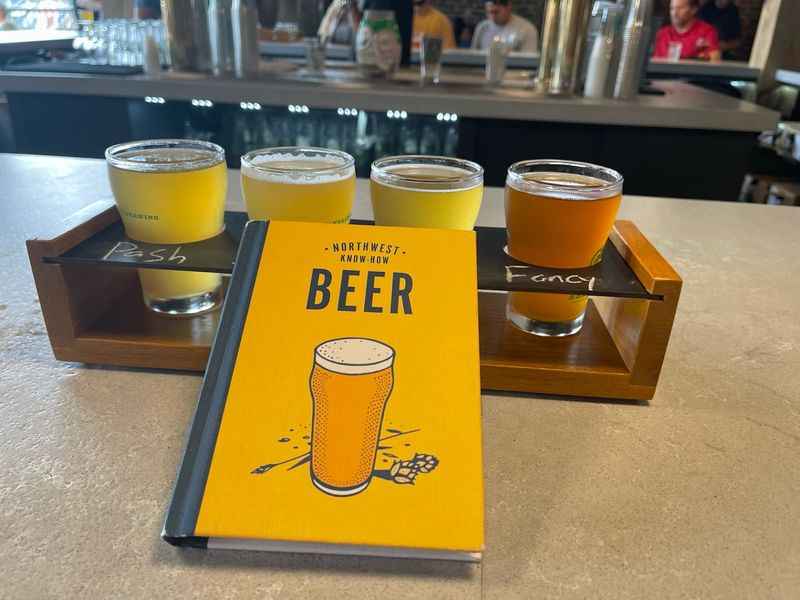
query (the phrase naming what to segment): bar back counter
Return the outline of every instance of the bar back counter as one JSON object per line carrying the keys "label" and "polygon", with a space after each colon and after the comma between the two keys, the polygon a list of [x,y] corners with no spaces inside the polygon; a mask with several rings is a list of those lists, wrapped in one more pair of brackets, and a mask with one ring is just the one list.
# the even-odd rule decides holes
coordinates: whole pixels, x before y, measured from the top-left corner
{"label": "bar back counter", "polygon": [[401,70],[392,81],[366,81],[349,65],[327,69],[324,76],[311,74],[288,63],[264,63],[262,76],[255,80],[218,79],[198,74],[166,74],[162,77],[61,74],[0,71],[0,89],[8,98],[17,152],[101,158],[104,148],[120,141],[156,137],[186,137],[216,141],[226,149],[230,166],[238,167],[240,154],[260,146],[313,145],[342,148],[356,157],[359,176],[368,176],[370,161],[383,155],[415,153],[457,155],[477,161],[486,169],[486,185],[503,185],[507,165],[528,158],[566,158],[604,164],[624,173],[626,193],[735,201],[760,131],[774,128],[779,114],[752,104],[677,81],[661,81],[631,102],[603,99],[542,97],[531,89],[528,71],[510,71],[501,87],[486,86],[481,70],[459,69],[445,72],[440,85],[420,87],[417,69]]}

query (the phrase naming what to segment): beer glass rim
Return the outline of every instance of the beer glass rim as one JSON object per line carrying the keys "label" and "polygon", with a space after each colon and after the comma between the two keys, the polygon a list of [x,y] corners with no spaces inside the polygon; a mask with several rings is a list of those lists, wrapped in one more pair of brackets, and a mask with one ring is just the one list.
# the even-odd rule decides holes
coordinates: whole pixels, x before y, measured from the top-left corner
{"label": "beer glass rim", "polygon": [[[242,170],[251,170],[255,172],[270,175],[282,175],[311,177],[329,175],[340,175],[353,169],[355,164],[355,158],[346,152],[337,150],[310,146],[281,146],[279,147],[270,147],[253,150],[241,156],[241,164]],[[311,156],[333,157],[339,160],[342,164],[332,164],[328,166],[309,169],[304,169],[270,166],[269,162],[259,164],[253,161],[259,156],[272,155],[282,155],[282,153],[290,157],[299,156]]]}
{"label": "beer glass rim", "polygon": [[[536,159],[516,162],[508,168],[506,185],[522,192],[550,196],[566,200],[591,200],[611,197],[621,193],[624,179],[620,173],[607,167],[585,162],[553,159]],[[551,172],[587,176],[600,181],[595,185],[567,185],[554,181],[550,182],[526,179],[525,174],[536,172]]]}
{"label": "beer glass rim", "polygon": [[[105,157],[108,164],[119,169],[141,172],[175,172],[195,170],[212,167],[225,161],[225,150],[218,145],[208,141],[185,139],[151,139],[133,141],[112,145],[105,150]],[[126,155],[133,151],[167,149],[167,148],[188,149],[207,151],[209,156],[160,162],[146,162],[127,159]]]}
{"label": "beer glass rim", "polygon": [[[402,188],[426,191],[451,191],[469,189],[479,186],[483,183],[484,170],[482,166],[470,160],[451,157],[428,155],[395,155],[377,159],[372,163],[370,178],[376,182]],[[462,176],[445,179],[433,179],[423,176],[412,176],[393,173],[389,169],[401,165],[417,165],[441,167],[447,167],[464,171]]]}

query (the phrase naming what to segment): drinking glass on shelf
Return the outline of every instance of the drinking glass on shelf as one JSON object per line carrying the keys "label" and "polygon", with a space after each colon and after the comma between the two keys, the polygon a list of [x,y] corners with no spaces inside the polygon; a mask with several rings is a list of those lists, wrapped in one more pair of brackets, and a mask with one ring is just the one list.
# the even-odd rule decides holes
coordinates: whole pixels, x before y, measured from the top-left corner
{"label": "drinking glass on shelf", "polygon": [[[593,164],[555,160],[529,160],[513,164],[508,170],[505,193],[505,207],[508,242],[507,251],[510,256],[522,262],[543,267],[570,269],[584,268],[600,262],[603,250],[616,217],[621,200],[623,178],[618,172]],[[510,292],[507,297],[507,318],[523,331],[542,336],[558,337],[577,333],[582,327],[588,296],[548,293]]]}
{"label": "drinking glass on shelf", "polygon": [[442,63],[443,41],[441,38],[422,36],[420,42],[420,74],[422,83],[431,82],[435,84],[439,83]]}
{"label": "drinking glass on shelf", "polygon": [[419,155],[406,155],[381,158],[372,163],[370,183],[371,200],[376,224],[381,225],[470,230],[474,227],[481,204],[483,192],[483,168],[475,162],[448,157]]}
{"label": "drinking glass on shelf", "polygon": [[668,60],[675,62],[679,61],[681,59],[682,49],[682,42],[669,42],[668,47],[668,54],[667,56]]}
{"label": "drinking glass on shelf", "polygon": [[[227,174],[224,149],[212,143],[192,140],[149,140],[119,144],[108,148],[105,153],[111,187],[127,236],[133,240],[154,244],[186,244],[214,237],[224,229],[224,207],[227,184]],[[149,268],[139,270],[145,306],[158,313],[180,316],[198,314],[216,308],[221,300],[222,276],[216,273],[175,271]]]}
{"label": "drinking glass on shelf", "polygon": [[306,67],[309,72],[318,74],[324,72],[326,63],[326,46],[325,41],[318,38],[307,38],[305,41],[305,47]]}
{"label": "drinking glass on shelf", "polygon": [[351,155],[341,151],[312,147],[289,146],[261,149],[250,152],[241,157],[241,173],[242,193],[250,219],[271,219],[335,223],[349,223],[355,195],[355,161]]}

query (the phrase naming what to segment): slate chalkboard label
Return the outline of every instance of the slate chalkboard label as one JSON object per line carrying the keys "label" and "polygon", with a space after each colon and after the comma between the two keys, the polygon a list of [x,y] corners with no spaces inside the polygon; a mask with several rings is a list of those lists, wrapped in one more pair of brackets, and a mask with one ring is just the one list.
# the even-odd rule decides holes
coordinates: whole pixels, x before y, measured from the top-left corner
{"label": "slate chalkboard label", "polygon": [[594,276],[586,276],[575,274],[559,274],[535,272],[531,275],[530,271],[534,271],[535,267],[524,265],[505,265],[506,273],[506,282],[512,283],[518,280],[529,280],[535,283],[553,283],[577,285],[583,288],[585,286],[587,290],[593,290],[596,279]]}
{"label": "slate chalkboard label", "polygon": [[131,259],[140,259],[135,262],[148,263],[158,263],[183,264],[188,258],[180,253],[183,247],[179,246],[142,249],[135,243],[127,241],[119,241],[103,256],[102,260],[107,261],[113,261],[120,258]]}

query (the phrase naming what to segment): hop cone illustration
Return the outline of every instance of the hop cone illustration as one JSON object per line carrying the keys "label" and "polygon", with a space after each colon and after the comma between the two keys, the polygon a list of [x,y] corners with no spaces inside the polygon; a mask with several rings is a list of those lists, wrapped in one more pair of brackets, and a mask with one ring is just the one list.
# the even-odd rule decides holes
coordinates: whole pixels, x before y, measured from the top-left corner
{"label": "hop cone illustration", "polygon": [[406,460],[399,460],[394,462],[389,471],[393,481],[399,484],[409,484],[413,485],[415,479],[419,473],[428,473],[435,469],[439,461],[434,455],[416,453],[413,458]]}

